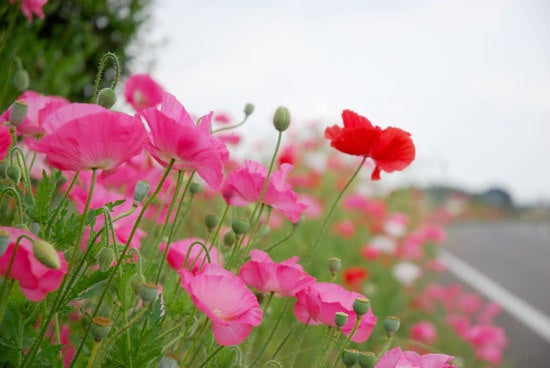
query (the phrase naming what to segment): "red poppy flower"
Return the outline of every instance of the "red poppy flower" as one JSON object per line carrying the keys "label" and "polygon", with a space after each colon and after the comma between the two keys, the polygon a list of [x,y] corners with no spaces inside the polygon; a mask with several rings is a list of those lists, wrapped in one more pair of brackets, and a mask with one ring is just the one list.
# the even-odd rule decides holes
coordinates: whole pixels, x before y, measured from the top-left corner
{"label": "red poppy flower", "polygon": [[361,284],[369,278],[370,274],[368,270],[362,267],[351,267],[343,270],[343,279],[345,286],[352,290],[357,291],[361,290]]}
{"label": "red poppy flower", "polygon": [[371,177],[372,180],[380,180],[380,171],[392,172],[398,170],[402,170],[410,164],[415,158],[415,147],[410,137],[409,133],[398,128],[390,127],[383,129],[374,125],[366,118],[350,110],[344,110],[342,114],[344,127],[336,126],[328,127],[325,131],[325,138],[331,139],[331,146],[342,152],[352,155],[363,156],[367,156],[373,159],[376,165]]}

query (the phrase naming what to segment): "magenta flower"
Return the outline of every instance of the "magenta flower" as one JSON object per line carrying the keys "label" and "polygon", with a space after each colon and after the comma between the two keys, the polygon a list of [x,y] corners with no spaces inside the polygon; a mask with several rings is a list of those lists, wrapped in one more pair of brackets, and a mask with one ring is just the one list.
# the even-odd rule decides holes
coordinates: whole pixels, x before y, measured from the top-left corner
{"label": "magenta flower", "polygon": [[[268,170],[257,161],[246,160],[244,168],[234,171],[228,175],[224,184],[221,190],[226,203],[233,206],[246,206],[259,200],[263,188],[267,177]],[[286,178],[293,165],[283,164],[280,169],[272,173],[262,202],[271,206],[279,211],[293,222],[297,222],[305,209],[306,205],[298,201],[298,197],[297,193],[293,191],[291,185],[286,182]]]}
{"label": "magenta flower", "polygon": [[247,338],[253,327],[258,326],[262,320],[262,313],[256,297],[239,278],[219,265],[211,264],[206,264],[204,268],[194,276],[186,270],[180,270],[179,273],[182,278],[182,285],[190,295],[197,309],[204,313],[211,319],[214,338],[218,344],[226,346],[239,344]]}
{"label": "magenta flower", "polygon": [[[337,284],[329,283],[315,283],[296,293],[297,301],[294,308],[294,313],[297,319],[301,322],[313,325],[321,324],[335,327],[335,314],[342,311],[348,315],[348,320],[341,330],[347,337],[352,330],[357,317],[353,309],[353,303],[358,298],[365,298],[360,293],[349,291]],[[368,313],[363,315],[356,332],[352,337],[352,341],[359,343],[366,341],[369,337],[376,323],[377,319],[370,308]]]}
{"label": "magenta flower", "polygon": [[49,116],[43,125],[47,135],[33,146],[38,152],[45,153],[50,164],[58,169],[75,171],[95,169],[101,169],[108,173],[114,172],[120,165],[141,152],[147,140],[147,136],[143,125],[138,118],[105,109],[97,105],[74,103],[58,109]]}
{"label": "magenta flower", "polygon": [[[196,274],[200,268],[204,268],[204,264],[209,263],[205,252],[199,244],[195,244],[191,249],[189,255],[189,259],[186,264],[186,259],[189,249],[193,243],[198,242],[204,243],[204,240],[199,238],[187,238],[171,243],[171,244],[167,254],[167,262],[173,269],[177,270],[182,269],[185,263],[187,268],[192,265],[191,273]],[[222,262],[221,254],[218,254],[217,249],[218,248],[212,247],[209,252],[211,263],[216,264],[221,264]],[[159,247],[164,252],[166,245],[165,243],[160,243]],[[205,243],[206,247],[210,247],[209,243]]]}
{"label": "magenta flower", "polygon": [[7,154],[12,141],[9,129],[8,127],[0,125],[0,161],[1,161],[5,158]]}
{"label": "magenta flower", "polygon": [[164,89],[147,74],[134,74],[128,78],[124,87],[124,95],[126,100],[137,112],[147,108],[155,107],[161,103],[164,93]]}
{"label": "magenta flower", "polygon": [[[10,272],[9,277],[19,282],[20,289],[27,298],[32,301],[39,301],[45,298],[48,293],[57,289],[60,285],[67,271],[67,264],[62,252],[57,252],[61,262],[61,267],[58,269],[52,269],[47,267],[37,260],[34,255],[32,242],[25,238],[22,238],[17,249],[13,265]],[[0,227],[1,230],[7,231],[10,235],[10,242],[6,251],[0,258],[0,274],[5,276],[7,272],[17,239],[23,234],[33,239],[38,240],[38,238],[31,232],[16,228],[8,227]]]}
{"label": "magenta flower", "polygon": [[219,188],[223,179],[223,163],[228,160],[229,154],[226,145],[220,140],[210,134],[212,112],[200,119],[200,123],[196,125],[191,117],[177,99],[169,93],[164,93],[161,110],[154,108],[145,109],[141,113],[146,120],[150,128],[151,143],[147,147],[152,156],[165,168],[171,160],[175,160],[174,169],[179,170],[195,170],[211,189],[215,190]]}
{"label": "magenta flower", "polygon": [[455,357],[443,354],[428,354],[420,356],[416,352],[408,351],[403,352],[399,346],[397,348],[387,351],[384,355],[378,362],[374,368],[397,368],[401,367],[414,368],[457,368],[450,363]]}
{"label": "magenta flower", "polygon": [[411,340],[420,342],[424,344],[431,345],[434,343],[437,338],[437,331],[435,327],[431,322],[427,321],[420,321],[411,326],[410,335]]}
{"label": "magenta flower", "polygon": [[[47,4],[48,0],[21,0],[21,10],[24,15],[31,23],[33,19],[33,14],[37,16],[42,19],[45,17],[42,7]],[[10,3],[14,3],[19,0],[10,0]]]}
{"label": "magenta flower", "polygon": [[260,250],[252,250],[250,253],[251,259],[242,266],[239,273],[239,277],[248,285],[262,293],[268,293],[273,292],[278,296],[289,296],[294,297],[297,292],[309,285],[315,283],[315,279],[304,271],[302,266],[298,264],[298,257],[293,257],[280,263],[274,263],[267,253]]}

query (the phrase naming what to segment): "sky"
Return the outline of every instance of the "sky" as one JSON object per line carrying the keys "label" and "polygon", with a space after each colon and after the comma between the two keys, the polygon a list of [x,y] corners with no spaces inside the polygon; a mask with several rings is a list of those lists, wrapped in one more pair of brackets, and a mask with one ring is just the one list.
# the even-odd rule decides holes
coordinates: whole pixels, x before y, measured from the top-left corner
{"label": "sky", "polygon": [[132,67],[134,72],[148,72],[183,103],[189,111],[201,116],[213,110],[227,112],[236,120],[241,119],[243,106],[250,101],[257,107],[247,127],[239,131],[246,135],[275,138],[271,124],[272,114],[280,104],[288,107],[292,116],[292,130],[317,129],[321,132],[328,126],[341,123],[341,111],[350,108],[380,126],[395,126],[410,132],[417,148],[416,161],[404,172],[383,175],[383,181],[389,185],[408,184],[448,184],[475,191],[483,191],[496,186],[508,190],[518,203],[550,202],[550,37],[550,3],[546,0],[488,0],[332,1],[316,0],[216,1],[154,0],[149,21],[142,35],[141,55]]}

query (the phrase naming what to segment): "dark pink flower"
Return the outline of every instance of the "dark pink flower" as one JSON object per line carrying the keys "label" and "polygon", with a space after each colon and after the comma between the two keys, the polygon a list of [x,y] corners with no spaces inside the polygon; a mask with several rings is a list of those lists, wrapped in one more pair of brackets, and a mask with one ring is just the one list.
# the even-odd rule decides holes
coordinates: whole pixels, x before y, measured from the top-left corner
{"label": "dark pink flower", "polygon": [[[37,16],[42,19],[45,17],[42,7],[47,4],[48,0],[21,0],[21,10],[24,15],[31,23],[33,19],[33,14]],[[14,3],[19,0],[10,0],[10,3]]]}
{"label": "dark pink flower", "polygon": [[260,250],[251,250],[250,255],[251,259],[242,266],[239,273],[239,277],[248,285],[262,293],[268,293],[273,292],[278,296],[295,296],[296,292],[304,288],[308,285],[315,283],[315,279],[304,271],[302,266],[298,264],[298,257],[293,257],[280,263],[274,263],[267,253]]}
{"label": "dark pink flower", "polygon": [[[48,293],[57,289],[60,285],[67,271],[67,264],[62,252],[57,252],[61,262],[61,267],[58,269],[52,269],[47,267],[37,260],[34,255],[32,242],[26,238],[22,238],[17,249],[12,268],[10,272],[9,277],[18,281],[21,290],[26,297],[32,301],[39,301],[45,298]],[[0,274],[5,276],[7,272],[17,239],[23,234],[33,239],[38,240],[38,238],[31,232],[16,228],[8,227],[0,227],[1,230],[7,231],[10,235],[10,242],[6,251],[0,258]]]}
{"label": "dark pink flower", "polygon": [[508,344],[508,340],[503,329],[499,327],[490,325],[478,325],[470,328],[463,336],[465,340],[472,344],[478,358],[485,360],[494,365],[500,365],[502,362],[502,355],[504,350]]}
{"label": "dark pink flower", "polygon": [[219,265],[211,264],[206,264],[204,268],[194,275],[185,270],[178,271],[182,279],[182,285],[190,295],[196,307],[210,318],[212,323],[212,332],[217,343],[226,346],[239,344],[247,338],[253,327],[258,326],[262,320],[262,312],[256,297],[246,286],[242,280]]}
{"label": "dark pink flower", "polygon": [[48,116],[43,125],[47,135],[33,146],[38,152],[45,153],[50,164],[58,169],[75,171],[97,169],[102,169],[105,173],[113,172],[123,163],[141,152],[147,140],[147,136],[143,125],[138,118],[105,109],[97,105],[74,103],[60,108]]}
{"label": "dark pink flower", "polygon": [[221,185],[223,177],[223,163],[228,160],[229,154],[226,146],[222,141],[210,134],[212,112],[202,117],[197,126],[191,117],[177,99],[169,93],[164,93],[160,111],[155,108],[144,109],[141,113],[146,120],[150,128],[150,136],[151,140],[148,149],[152,156],[162,165],[166,167],[171,160],[175,160],[174,169],[179,170],[195,170],[211,189],[216,190]]}
{"label": "dark pink flower", "polygon": [[[204,240],[199,238],[188,238],[176,241],[171,244],[167,254],[167,262],[173,269],[177,270],[182,269],[185,263],[187,269],[192,265],[191,273],[195,274],[201,268],[208,262],[205,252],[202,247],[198,244],[193,245],[189,254],[189,259],[186,263],[186,258],[190,248],[193,243],[198,242],[204,243]],[[213,247],[209,251],[210,263],[217,264],[222,264],[222,255],[217,253],[217,248]],[[167,243],[160,243],[159,248],[164,252]],[[206,248],[210,248],[210,243],[205,243]]]}
{"label": "dark pink flower", "polygon": [[[347,337],[352,330],[357,317],[353,309],[353,303],[358,298],[365,298],[362,294],[344,289],[343,287],[337,284],[329,283],[315,283],[296,293],[297,301],[294,308],[294,313],[297,319],[301,322],[313,325],[323,324],[329,326],[335,326],[335,313],[340,312],[348,313],[348,321],[341,330]],[[369,337],[376,323],[377,318],[373,314],[370,308],[368,313],[363,315],[356,333],[352,336],[352,341],[359,343],[366,341]]]}
{"label": "dark pink flower", "polygon": [[136,111],[140,111],[144,109],[154,107],[160,104],[162,100],[164,92],[163,88],[147,74],[134,74],[128,78],[124,87],[124,95],[126,100]]}
{"label": "dark pink flower", "polygon": [[427,321],[420,321],[411,326],[410,332],[410,338],[415,341],[420,342],[424,344],[430,345],[434,343],[437,338],[437,331],[435,327],[431,322]]}
{"label": "dark pink flower", "polygon": [[[267,177],[268,170],[257,161],[246,160],[244,168],[234,171],[228,175],[224,184],[221,190],[226,203],[233,206],[246,206],[259,200]],[[293,222],[297,222],[306,207],[304,204],[298,201],[298,195],[293,191],[291,186],[286,181],[286,177],[292,168],[292,166],[284,163],[279,170],[273,172],[270,176],[269,182],[262,202],[271,206],[287,217]]]}
{"label": "dark pink flower", "polygon": [[0,161],[1,161],[5,158],[7,154],[12,141],[9,128],[6,126],[0,126]]}
{"label": "dark pink flower", "polygon": [[457,368],[450,363],[455,357],[443,354],[428,354],[420,356],[416,352],[410,351],[402,351],[400,347],[387,351],[384,355],[378,362],[374,368],[399,368],[403,367],[412,368]]}

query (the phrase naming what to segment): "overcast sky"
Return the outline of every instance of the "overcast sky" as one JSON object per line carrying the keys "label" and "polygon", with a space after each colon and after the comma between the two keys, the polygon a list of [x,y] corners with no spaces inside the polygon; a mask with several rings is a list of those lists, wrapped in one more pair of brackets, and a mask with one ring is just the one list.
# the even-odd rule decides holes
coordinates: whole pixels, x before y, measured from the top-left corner
{"label": "overcast sky", "polygon": [[213,110],[227,112],[238,120],[245,102],[256,104],[256,111],[249,126],[249,134],[270,134],[272,113],[280,105],[288,106],[293,117],[294,127],[318,120],[320,132],[329,125],[341,122],[341,111],[349,107],[382,127],[393,125],[411,132],[417,148],[417,159],[404,173],[382,175],[388,183],[448,183],[476,191],[498,186],[508,189],[516,200],[527,203],[550,199],[550,3],[546,0],[471,0],[449,1],[434,0],[372,1],[290,1],[201,1],[155,0],[146,39],[156,47],[144,46],[141,53],[156,60],[154,66],[144,61],[133,66],[135,72],[150,72],[167,90],[176,95],[189,111],[201,115]]}

